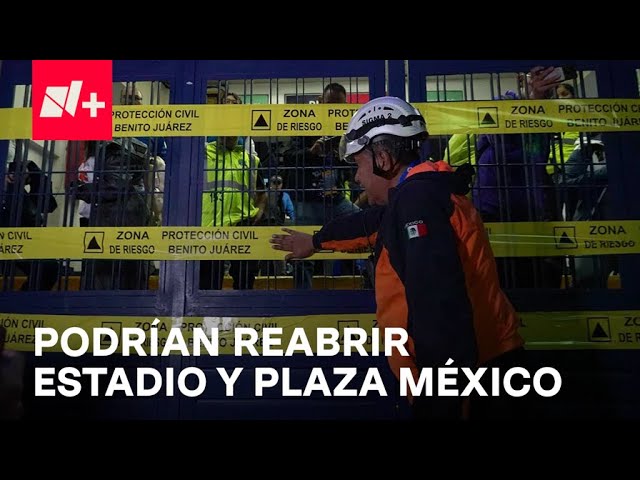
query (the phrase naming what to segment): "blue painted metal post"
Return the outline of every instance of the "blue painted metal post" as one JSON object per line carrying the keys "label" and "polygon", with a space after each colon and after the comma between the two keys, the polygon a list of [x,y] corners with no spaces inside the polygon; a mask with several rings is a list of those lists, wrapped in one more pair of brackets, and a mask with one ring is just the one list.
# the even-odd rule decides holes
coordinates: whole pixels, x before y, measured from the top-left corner
{"label": "blue painted metal post", "polygon": [[395,96],[406,100],[405,85],[405,60],[388,60],[388,95]]}

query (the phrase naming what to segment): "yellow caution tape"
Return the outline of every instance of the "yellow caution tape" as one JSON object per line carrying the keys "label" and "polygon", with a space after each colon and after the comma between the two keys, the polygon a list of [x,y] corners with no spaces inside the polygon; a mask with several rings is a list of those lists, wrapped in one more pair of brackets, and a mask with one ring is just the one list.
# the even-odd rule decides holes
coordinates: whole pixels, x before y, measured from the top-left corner
{"label": "yellow caution tape", "polygon": [[508,133],[548,133],[572,131],[586,132],[635,131],[640,130],[640,99],[573,99],[569,100],[546,100],[450,102],[415,104],[426,117],[429,131],[432,135],[467,133],[485,134]]}
{"label": "yellow caution tape", "polygon": [[[273,234],[285,234],[280,227],[88,227],[48,227],[44,228],[0,228],[0,259],[55,259],[59,258],[165,260],[282,260],[287,253],[273,249],[269,241]],[[368,254],[354,253],[323,252],[313,256],[318,259],[367,258]],[[296,230],[312,234],[321,227],[295,227]]]}
{"label": "yellow caution tape", "polygon": [[0,140],[23,139],[31,139],[32,121],[32,112],[31,108],[0,108]]}
{"label": "yellow caution tape", "polygon": [[[282,227],[48,227],[44,228],[0,228],[0,260],[33,259],[58,259],[62,258],[81,259],[193,260],[282,260],[287,253],[273,249],[269,241],[273,234],[283,234]],[[486,227],[495,257],[520,257],[581,256],[640,253],[640,221],[604,221],[600,222],[535,222],[487,223]],[[354,259],[367,258],[371,252],[350,253],[323,251],[315,254],[314,259]],[[319,226],[302,226],[290,228],[311,234],[319,230]]]}
{"label": "yellow caution tape", "polygon": [[[194,105],[112,106],[113,137],[165,137],[242,135],[247,136],[315,136],[338,135],[345,133],[350,119],[361,105],[355,104],[302,104],[268,105]],[[550,100],[439,102],[414,104],[426,118],[429,132],[433,135],[464,133],[530,133],[576,131],[583,132],[640,131],[640,99],[559,99]],[[0,139],[31,139],[31,108],[0,109]]]}
{"label": "yellow caution tape", "polygon": [[[242,135],[247,136],[315,136],[345,133],[349,120],[360,105],[288,105],[181,105],[127,106],[113,106],[113,137],[138,137],[142,136],[155,137],[173,137]],[[0,109],[0,139],[31,138],[31,108],[15,108],[13,109]]]}
{"label": "yellow caution tape", "polygon": [[[159,352],[165,344],[171,328],[178,328],[188,347],[192,344],[194,329],[203,329],[207,334],[210,328],[218,328],[218,346],[220,355],[234,355],[234,329],[240,327],[253,328],[261,340],[263,328],[283,328],[281,347],[285,351],[295,328],[303,328],[315,353],[316,330],[321,327],[335,328],[341,333],[346,328],[362,328],[369,334],[365,350],[371,351],[371,329],[378,326],[374,314],[351,314],[263,317],[160,317],[154,327],[155,317],[108,316],[34,315],[5,313],[0,315],[0,325],[6,329],[6,348],[21,351],[35,351],[35,328],[54,328],[60,338],[65,330],[71,327],[79,327],[93,339],[93,328],[110,328],[122,339],[122,328],[138,328],[145,332],[145,342],[143,346],[146,352],[150,352],[151,329],[157,328]],[[522,323],[520,331],[525,339],[527,348],[533,350],[610,349],[640,349],[640,311],[562,311],[556,312],[520,312]],[[72,334],[69,338],[69,347],[77,350],[80,346],[80,337]],[[100,338],[100,347],[109,347],[111,339],[106,335]],[[44,351],[62,352],[62,347],[58,344]],[[259,339],[255,347],[260,353],[262,344]],[[117,352],[122,352],[120,342]]]}
{"label": "yellow caution tape", "polygon": [[640,221],[604,221],[600,222],[586,221],[584,222],[524,222],[502,223],[487,223],[486,226],[495,256],[500,257],[521,257],[536,256],[540,257],[569,255],[576,256],[623,254],[640,253]]}
{"label": "yellow caution tape", "polygon": [[582,312],[527,312],[520,315],[522,319],[522,326],[520,330],[527,343],[527,348],[534,349],[640,349],[640,311],[584,311]]}

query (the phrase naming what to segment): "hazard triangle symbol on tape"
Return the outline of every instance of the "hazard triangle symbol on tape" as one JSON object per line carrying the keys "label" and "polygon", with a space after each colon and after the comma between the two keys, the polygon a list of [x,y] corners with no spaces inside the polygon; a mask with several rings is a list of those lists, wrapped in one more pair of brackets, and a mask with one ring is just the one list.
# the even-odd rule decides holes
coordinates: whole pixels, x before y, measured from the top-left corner
{"label": "hazard triangle symbol on tape", "polygon": [[268,124],[263,115],[261,114],[257,120],[254,125],[254,127],[268,127]]}
{"label": "hazard triangle symbol on tape", "polygon": [[87,250],[101,250],[101,248],[95,236],[90,240],[90,241],[88,245],[87,246]]}
{"label": "hazard triangle symbol on tape", "polygon": [[486,113],[483,118],[481,124],[484,125],[495,125],[496,123],[492,116],[488,113]]}
{"label": "hazard triangle symbol on tape", "polygon": [[566,232],[563,232],[559,241],[559,243],[564,244],[574,244],[573,240],[570,238]]}
{"label": "hazard triangle symbol on tape", "polygon": [[608,335],[600,324],[597,324],[592,334],[592,338],[608,338]]}
{"label": "hazard triangle symbol on tape", "polygon": [[611,342],[610,327],[609,318],[605,317],[597,317],[593,318],[588,318],[589,341],[596,342]]}
{"label": "hazard triangle symbol on tape", "polygon": [[576,226],[563,226],[561,227],[554,227],[554,234],[555,244],[557,249],[573,249],[578,248],[578,244],[576,238]]}

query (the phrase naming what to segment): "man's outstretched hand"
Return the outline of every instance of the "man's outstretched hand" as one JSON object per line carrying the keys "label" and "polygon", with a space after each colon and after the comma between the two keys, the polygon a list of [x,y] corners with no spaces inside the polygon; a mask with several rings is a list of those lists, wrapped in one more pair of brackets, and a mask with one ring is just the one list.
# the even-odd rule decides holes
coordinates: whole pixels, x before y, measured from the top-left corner
{"label": "man's outstretched hand", "polygon": [[312,238],[312,235],[286,228],[281,229],[289,235],[275,234],[273,235],[270,241],[274,249],[291,252],[285,258],[285,260],[300,259],[306,258],[312,255],[315,251]]}

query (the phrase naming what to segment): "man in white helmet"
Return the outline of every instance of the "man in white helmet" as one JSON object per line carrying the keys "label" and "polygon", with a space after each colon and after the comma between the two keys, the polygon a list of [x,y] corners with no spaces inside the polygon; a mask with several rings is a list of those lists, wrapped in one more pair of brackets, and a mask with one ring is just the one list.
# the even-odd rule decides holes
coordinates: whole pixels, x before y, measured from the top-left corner
{"label": "man in white helmet", "polygon": [[[345,160],[357,163],[356,181],[361,184],[373,206],[363,211],[329,223],[313,236],[285,228],[288,235],[275,235],[271,241],[274,248],[291,252],[286,258],[306,258],[318,250],[353,251],[368,247],[375,251],[375,292],[379,327],[405,327],[409,336],[407,347],[410,356],[404,357],[396,351],[388,360],[395,377],[400,378],[401,369],[409,369],[416,381],[422,368],[433,368],[433,392],[438,392],[436,368],[444,367],[451,358],[453,367],[500,367],[517,363],[524,343],[517,330],[519,323],[516,313],[499,285],[494,257],[482,221],[466,194],[469,190],[470,174],[462,170],[455,172],[444,162],[420,162],[420,146],[428,137],[425,119],[413,106],[396,97],[380,97],[369,102],[359,109],[351,120],[342,146]],[[458,396],[421,396],[410,399],[416,418],[441,418],[458,419],[469,416],[468,401]],[[470,416],[483,418],[512,416],[511,405],[473,400]],[[458,375],[457,388],[462,391],[466,377]]]}

